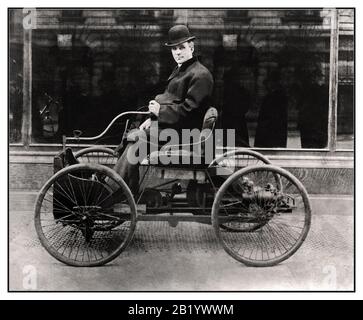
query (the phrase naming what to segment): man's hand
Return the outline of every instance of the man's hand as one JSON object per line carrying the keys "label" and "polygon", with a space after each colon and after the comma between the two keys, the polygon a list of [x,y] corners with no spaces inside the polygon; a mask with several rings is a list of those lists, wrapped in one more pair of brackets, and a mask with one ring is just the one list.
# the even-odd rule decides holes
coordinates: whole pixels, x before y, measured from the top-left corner
{"label": "man's hand", "polygon": [[149,128],[150,128],[151,124],[151,118],[149,118],[145,120],[139,127],[140,130],[145,130]]}
{"label": "man's hand", "polygon": [[156,116],[160,115],[159,114],[160,105],[157,101],[153,100],[151,100],[148,107],[150,112],[151,112]]}

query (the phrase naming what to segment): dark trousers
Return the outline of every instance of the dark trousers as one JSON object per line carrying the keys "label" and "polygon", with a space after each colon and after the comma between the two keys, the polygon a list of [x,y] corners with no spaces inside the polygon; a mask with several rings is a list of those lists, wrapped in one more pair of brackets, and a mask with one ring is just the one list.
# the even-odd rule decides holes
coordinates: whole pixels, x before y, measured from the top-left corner
{"label": "dark trousers", "polygon": [[[126,146],[123,151],[120,157],[116,163],[114,169],[124,180],[129,187],[134,196],[138,194],[139,188],[139,170],[140,162],[144,159],[140,159],[137,163],[133,163],[129,161],[129,152],[134,153],[135,150],[132,150],[132,148],[137,141],[139,148],[147,148],[147,150],[159,150],[162,144],[158,144],[158,139],[159,132],[158,130],[152,131],[149,128],[143,131],[139,130],[137,131],[133,131],[127,138]],[[154,139],[151,139],[151,133],[158,136],[153,136]],[[154,146],[151,149],[151,143]],[[139,134],[143,132],[142,136]],[[149,154],[149,152],[146,153]]]}
{"label": "dark trousers", "polygon": [[135,195],[138,193],[139,183],[139,163],[134,164],[129,162],[128,160],[128,156],[127,155],[129,151],[133,144],[133,142],[129,142],[115,165],[113,169],[120,175],[129,187],[132,193]]}

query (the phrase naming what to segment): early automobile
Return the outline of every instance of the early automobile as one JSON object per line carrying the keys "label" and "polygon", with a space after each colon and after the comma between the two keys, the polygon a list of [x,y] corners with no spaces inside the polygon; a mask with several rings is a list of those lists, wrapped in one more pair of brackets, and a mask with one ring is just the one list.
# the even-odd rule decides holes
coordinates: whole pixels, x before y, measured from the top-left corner
{"label": "early automobile", "polygon": [[[82,137],[80,131],[75,131],[73,137],[63,137],[63,151],[54,158],[54,174],[44,185],[40,191],[35,204],[35,227],[40,240],[45,249],[54,257],[67,265],[78,266],[101,266],[113,260],[130,244],[138,221],[167,221],[172,228],[182,221],[212,224],[216,236],[226,252],[235,259],[249,266],[272,266],[281,262],[293,255],[303,243],[309,231],[311,219],[311,208],[308,195],[302,183],[288,171],[282,168],[272,165],[266,157],[255,151],[245,148],[235,148],[218,155],[209,164],[202,161],[198,164],[165,164],[151,161],[155,157],[160,157],[161,153],[182,157],[191,156],[183,151],[183,147],[153,152],[144,159],[140,167],[141,177],[139,194],[133,195],[125,181],[112,168],[118,157],[113,149],[101,146],[88,147],[74,153],[66,146],[70,142],[85,142],[101,138],[116,120],[138,114],[147,116],[148,112],[137,111],[123,113],[114,118],[104,132],[95,137]],[[209,128],[212,133],[217,119],[217,110],[210,107],[205,116],[203,128]],[[206,136],[199,138],[198,144],[205,144],[210,137]],[[72,162],[73,157],[78,161]]]}

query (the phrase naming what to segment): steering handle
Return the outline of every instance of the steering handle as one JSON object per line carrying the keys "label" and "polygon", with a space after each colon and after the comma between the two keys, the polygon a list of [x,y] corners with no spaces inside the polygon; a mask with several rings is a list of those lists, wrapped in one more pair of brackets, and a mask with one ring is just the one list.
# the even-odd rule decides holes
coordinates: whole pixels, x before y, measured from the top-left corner
{"label": "steering handle", "polygon": [[65,140],[68,141],[76,140],[79,141],[90,141],[99,139],[104,136],[113,124],[119,119],[127,115],[151,115],[151,111],[128,111],[122,113],[117,116],[112,120],[104,131],[98,135],[93,137],[81,137],[79,136],[83,133],[82,132],[81,130],[75,130],[73,131],[74,137],[65,137]]}

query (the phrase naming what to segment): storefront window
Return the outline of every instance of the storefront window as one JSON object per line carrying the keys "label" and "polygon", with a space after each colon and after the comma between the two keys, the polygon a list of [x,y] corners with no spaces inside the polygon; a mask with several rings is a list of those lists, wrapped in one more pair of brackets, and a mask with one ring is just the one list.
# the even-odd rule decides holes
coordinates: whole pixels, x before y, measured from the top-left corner
{"label": "storefront window", "polygon": [[354,63],[354,10],[350,9],[340,9],[339,12],[340,27],[339,46],[338,92],[337,124],[337,149],[353,149],[354,145]]}
{"label": "storefront window", "polygon": [[[33,31],[32,47],[33,57],[33,142],[61,142],[62,134],[71,135],[74,129],[80,129],[84,136],[94,136],[101,132],[114,117],[123,111],[134,110],[147,104],[163,87],[171,66],[170,56],[165,57],[165,51],[161,50],[162,44],[159,25],[150,23],[150,15],[145,14],[145,10],[134,10],[121,14],[118,10],[107,11],[101,16],[114,24],[114,28],[98,28],[93,24],[96,20],[101,24],[100,13],[90,10],[83,10],[83,15],[72,14],[71,23],[63,22],[61,28],[56,30],[38,29]],[[113,127],[106,139],[96,142],[102,144],[116,144],[120,142],[123,122]],[[130,22],[132,16],[137,18],[138,23]],[[144,18],[148,20],[148,24],[140,22]],[[160,61],[166,62],[162,67]],[[83,22],[79,26],[79,18]],[[76,22],[79,27],[73,27]]]}
{"label": "storefront window", "polygon": [[[236,129],[236,141],[239,146],[267,148],[296,148],[317,149],[326,148],[328,139],[329,75],[331,19],[330,10],[315,9],[311,10],[254,10],[212,9],[104,10],[74,10],[65,14],[63,10],[38,10],[38,20],[41,26],[32,32],[33,71],[32,114],[32,143],[60,143],[62,134],[71,135],[74,129],[81,129],[86,136],[95,135],[102,131],[113,117],[123,111],[134,110],[144,105],[164,89],[167,78],[174,66],[171,54],[163,45],[167,38],[167,31],[173,25],[179,23],[187,24],[190,30],[196,37],[196,54],[201,62],[212,72],[215,81],[213,102],[220,112],[220,127]],[[345,82],[339,81],[339,101],[345,101],[343,111],[338,111],[338,134],[352,135],[347,118],[351,117],[353,105],[352,86],[341,89]],[[98,142],[104,144],[117,144],[121,138],[122,122],[110,134],[111,138]],[[49,28],[49,20],[58,28]],[[347,43],[347,51],[352,52],[351,44]]]}
{"label": "storefront window", "polygon": [[22,125],[23,99],[23,40],[22,17],[22,10],[18,9],[10,9],[9,12],[9,139],[10,143],[16,143],[21,142],[21,129]]}
{"label": "storefront window", "polygon": [[330,22],[329,13],[322,10],[249,10],[247,16],[228,15],[224,20],[220,43],[214,64],[214,70],[217,81],[218,98],[222,111],[223,128],[236,128],[237,142],[240,146],[268,148],[323,148],[327,147],[328,129],[328,115]]}

